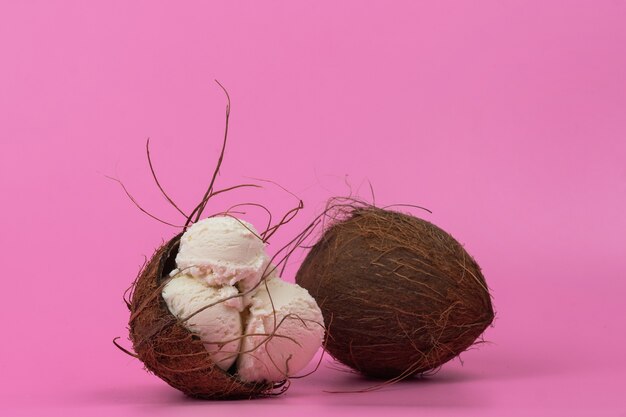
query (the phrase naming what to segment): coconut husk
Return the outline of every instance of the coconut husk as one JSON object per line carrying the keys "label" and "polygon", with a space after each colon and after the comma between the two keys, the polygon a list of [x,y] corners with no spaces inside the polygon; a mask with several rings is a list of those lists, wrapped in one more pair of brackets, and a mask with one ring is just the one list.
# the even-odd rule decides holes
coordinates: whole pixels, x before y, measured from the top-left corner
{"label": "coconut husk", "polygon": [[181,234],[178,235],[158,249],[143,269],[135,282],[130,302],[131,317],[129,322],[130,336],[136,355],[144,363],[145,368],[175,388],[192,397],[207,399],[229,399],[250,398],[271,395],[280,384],[264,383],[245,383],[237,379],[235,375],[219,368],[212,360],[198,336],[193,334],[174,316],[170,313],[161,295],[162,290],[170,272],[175,268],[175,259]]}
{"label": "coconut husk", "polygon": [[296,276],[296,282],[308,290],[318,303],[323,313],[325,322],[331,322],[326,349],[338,361],[368,376],[397,380],[436,369],[473,345],[494,318],[491,299],[486,282],[477,263],[452,236],[432,223],[410,215],[369,206],[354,206],[328,228],[307,255]]}

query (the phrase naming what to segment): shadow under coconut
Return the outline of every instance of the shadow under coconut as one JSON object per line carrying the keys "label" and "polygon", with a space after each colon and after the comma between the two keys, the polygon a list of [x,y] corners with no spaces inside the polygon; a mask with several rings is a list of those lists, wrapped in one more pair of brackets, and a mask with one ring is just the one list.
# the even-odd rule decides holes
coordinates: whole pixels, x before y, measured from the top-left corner
{"label": "shadow under coconut", "polygon": [[498,381],[508,381],[528,379],[535,379],[539,377],[561,376],[569,374],[575,374],[589,367],[579,361],[565,359],[562,354],[558,354],[537,349],[534,351],[530,350],[526,352],[493,352],[480,365],[472,365],[475,380]]}
{"label": "shadow under coconut", "polygon": [[[62,399],[63,403],[70,402],[77,405],[102,406],[120,406],[140,409],[146,411],[157,410],[188,409],[198,407],[209,407],[218,408],[222,406],[226,407],[234,405],[238,407],[257,407],[261,404],[280,403],[292,396],[287,394],[263,396],[247,399],[202,399],[190,397],[161,381],[155,380],[155,384],[123,384],[85,388],[72,393],[71,397]],[[302,396],[307,397],[311,390],[304,384],[299,388],[307,392]],[[314,395],[324,394],[318,390]],[[289,393],[295,392],[297,390],[289,390]],[[300,397],[296,393],[295,397]]]}
{"label": "shadow under coconut", "polygon": [[389,385],[378,379],[368,378],[350,371],[334,369],[334,373],[341,376],[336,376],[332,379],[332,383],[327,383],[325,388],[328,392],[325,403],[336,406],[410,407],[484,407],[490,403],[488,392],[483,392],[472,385],[475,375],[459,370],[446,370],[431,376],[409,378]]}
{"label": "shadow under coconut", "polygon": [[90,405],[100,405],[105,406],[109,405],[130,406],[160,406],[170,404],[183,403],[189,399],[180,392],[166,385],[161,385],[149,384],[129,386],[121,385],[97,387],[77,393],[78,401],[74,400],[74,404],[83,402]]}

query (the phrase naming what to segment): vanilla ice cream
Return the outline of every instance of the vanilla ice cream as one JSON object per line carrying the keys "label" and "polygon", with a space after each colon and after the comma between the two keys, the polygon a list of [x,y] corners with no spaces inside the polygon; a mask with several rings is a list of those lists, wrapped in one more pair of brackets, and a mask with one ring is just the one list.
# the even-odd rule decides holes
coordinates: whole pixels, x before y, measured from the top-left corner
{"label": "vanilla ice cream", "polygon": [[243,308],[242,301],[237,289],[231,286],[214,287],[209,285],[204,279],[185,274],[181,274],[171,278],[162,291],[162,296],[166,303],[170,312],[184,323],[186,328],[198,335],[215,363],[221,368],[225,370],[231,367],[237,358],[240,347],[240,338],[242,334],[242,327],[241,312]]}
{"label": "vanilla ice cream", "polygon": [[207,350],[220,368],[228,371],[236,362],[238,378],[250,382],[260,381],[277,382],[293,376],[308,364],[321,345],[325,331],[321,312],[315,301],[304,288],[283,281],[279,278],[265,251],[265,244],[251,224],[227,215],[204,219],[192,225],[182,235],[176,260],[177,269],[170,273],[171,279],[163,289],[162,295],[171,313],[181,320],[190,331],[199,335]]}
{"label": "vanilla ice cream", "polygon": [[245,221],[228,216],[218,216],[204,219],[193,224],[182,236],[176,262],[178,269],[195,277],[201,277],[206,280],[208,284],[215,286],[226,285],[236,285],[241,292],[246,292],[255,287],[261,279],[269,263],[269,259],[265,251],[265,244],[253,226]]}
{"label": "vanilla ice cream", "polygon": [[273,275],[262,282],[251,298],[241,351],[237,364],[239,378],[245,381],[280,381],[294,375],[305,367],[313,357],[321,345],[324,335],[323,316],[318,306],[307,290],[295,284],[285,282]]}

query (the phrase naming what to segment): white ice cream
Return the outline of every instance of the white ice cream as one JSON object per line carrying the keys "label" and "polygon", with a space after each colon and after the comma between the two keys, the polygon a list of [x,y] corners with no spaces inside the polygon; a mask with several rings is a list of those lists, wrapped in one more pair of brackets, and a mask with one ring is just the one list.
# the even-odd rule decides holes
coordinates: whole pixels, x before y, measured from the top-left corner
{"label": "white ice cream", "polygon": [[238,377],[245,381],[281,381],[301,371],[310,361],[321,345],[324,334],[323,319],[320,309],[306,290],[294,284],[285,282],[278,278],[265,250],[265,244],[251,224],[231,217],[221,216],[204,219],[189,227],[182,237],[176,259],[177,268],[169,275],[173,277],[164,288],[162,295],[171,313],[180,319],[190,331],[199,335],[209,353],[220,368],[227,370],[236,362]]}
{"label": "white ice cream", "polygon": [[265,249],[265,245],[252,225],[242,220],[227,216],[218,216],[201,220],[192,225],[182,236],[176,262],[178,269],[193,276],[203,278],[212,286],[231,285],[236,285],[242,293],[255,287],[259,282],[269,262]]}
{"label": "white ice cream", "polygon": [[215,363],[221,368],[226,370],[232,366],[236,359],[240,348],[242,329],[241,313],[243,306],[236,288],[231,286],[215,287],[209,286],[205,280],[185,274],[182,274],[171,279],[163,289],[162,295],[171,313],[181,320],[185,320],[183,324],[193,333],[198,335]]}
{"label": "white ice cream", "polygon": [[285,282],[273,275],[262,283],[252,298],[240,355],[237,364],[239,378],[245,381],[281,381],[301,371],[311,360],[321,345],[324,335],[323,319],[321,311],[307,290],[295,284]]}

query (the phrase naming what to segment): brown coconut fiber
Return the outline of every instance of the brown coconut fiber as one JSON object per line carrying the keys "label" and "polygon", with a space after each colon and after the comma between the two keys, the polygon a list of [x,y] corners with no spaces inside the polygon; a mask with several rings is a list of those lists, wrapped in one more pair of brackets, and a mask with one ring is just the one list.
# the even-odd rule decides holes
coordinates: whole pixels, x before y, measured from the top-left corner
{"label": "brown coconut fiber", "polygon": [[327,323],[331,322],[326,349],[338,361],[368,376],[393,380],[397,380],[436,369],[473,345],[486,328],[492,323],[494,316],[490,295],[485,280],[477,263],[453,237],[432,223],[410,215],[366,205],[355,205],[343,211],[342,219],[334,222],[312,248],[297,273],[296,282],[308,290],[319,304]]}
{"label": "brown coconut fiber", "polygon": [[184,327],[180,321],[170,313],[161,293],[170,271],[174,270],[180,235],[178,235],[158,249],[143,269],[134,285],[129,307],[131,312],[129,324],[130,336],[136,356],[144,363],[145,368],[175,388],[192,397],[208,399],[233,399],[258,397],[272,394],[281,384],[263,383],[245,383],[237,379],[235,375],[222,370],[212,360],[199,338]]}

